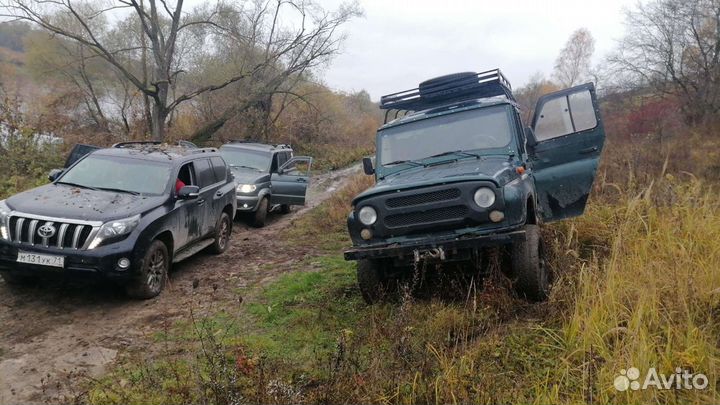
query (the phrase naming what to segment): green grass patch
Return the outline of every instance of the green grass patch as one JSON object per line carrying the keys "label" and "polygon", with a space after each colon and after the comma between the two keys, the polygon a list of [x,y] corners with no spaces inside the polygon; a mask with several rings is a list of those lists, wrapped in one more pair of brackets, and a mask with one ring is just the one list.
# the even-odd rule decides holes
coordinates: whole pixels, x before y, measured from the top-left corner
{"label": "green grass patch", "polygon": [[259,302],[252,303],[247,306],[248,313],[253,317],[253,332],[239,338],[239,342],[251,349],[277,359],[288,359],[297,363],[307,364],[319,356],[326,355],[334,350],[339,331],[354,324],[363,308],[359,294],[354,291],[355,285],[354,264],[346,261],[340,256],[324,256],[312,260],[311,266],[320,268],[320,271],[291,273],[283,276],[263,290]]}

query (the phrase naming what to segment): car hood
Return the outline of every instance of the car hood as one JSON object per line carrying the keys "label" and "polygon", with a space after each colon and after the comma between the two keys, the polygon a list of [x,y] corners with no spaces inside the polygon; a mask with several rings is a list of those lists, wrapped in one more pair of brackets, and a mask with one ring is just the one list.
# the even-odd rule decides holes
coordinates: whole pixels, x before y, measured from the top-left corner
{"label": "car hood", "polygon": [[166,196],[137,196],[125,193],[85,189],[66,185],[54,184],[49,184],[14,195],[6,200],[7,205],[13,210],[28,214],[59,218],[106,222],[110,220],[130,217],[147,211],[164,203]]}
{"label": "car hood", "polygon": [[499,186],[503,186],[508,182],[518,177],[515,168],[515,163],[506,156],[495,156],[478,159],[467,158],[450,163],[425,167],[417,167],[394,173],[377,182],[375,186],[358,195],[354,202],[369,196],[387,192],[453,182],[482,180],[491,181]]}
{"label": "car hood", "polygon": [[236,184],[256,184],[261,183],[265,181],[269,181],[270,175],[269,173],[261,172],[254,170],[242,168],[237,168],[235,167],[230,169],[234,176]]}

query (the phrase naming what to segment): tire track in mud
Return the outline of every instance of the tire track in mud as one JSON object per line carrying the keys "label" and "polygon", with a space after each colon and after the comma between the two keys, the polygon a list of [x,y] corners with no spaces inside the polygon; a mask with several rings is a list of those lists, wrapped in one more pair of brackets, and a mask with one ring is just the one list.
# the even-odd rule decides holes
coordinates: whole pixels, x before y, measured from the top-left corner
{"label": "tire track in mud", "polygon": [[77,394],[78,384],[83,378],[100,376],[117,357],[132,351],[152,352],[160,349],[153,345],[153,335],[169,327],[175,322],[188,316],[191,307],[196,314],[220,308],[231,310],[242,300],[238,290],[264,283],[291,269],[294,264],[310,256],[314,252],[286,246],[277,236],[297,218],[327,199],[354,174],[360,172],[360,165],[315,176],[311,182],[306,206],[286,215],[271,213],[265,228],[253,229],[239,221],[235,222],[231,246],[223,255],[215,256],[203,252],[175,266],[165,291],[157,298],[145,301],[133,301],[125,296],[121,287],[105,284],[46,280],[36,286],[10,287],[0,280],[0,399],[0,403],[42,403],[72,400]]}

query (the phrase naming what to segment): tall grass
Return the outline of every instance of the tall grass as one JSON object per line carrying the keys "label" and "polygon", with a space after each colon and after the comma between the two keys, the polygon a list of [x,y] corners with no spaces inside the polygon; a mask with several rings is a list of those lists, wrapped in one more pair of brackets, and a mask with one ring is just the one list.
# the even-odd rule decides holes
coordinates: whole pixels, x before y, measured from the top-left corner
{"label": "tall grass", "polygon": [[[564,295],[570,305],[560,330],[553,333],[553,339],[564,351],[558,376],[560,381],[571,381],[590,374],[594,397],[598,402],[649,403],[706,403],[718,399],[717,387],[720,332],[717,316],[720,302],[720,228],[719,201],[714,191],[706,188],[694,177],[682,182],[670,176],[650,185],[641,193],[615,206],[592,206],[585,217],[555,228],[565,240],[564,254],[583,251],[583,238],[606,236],[609,251],[603,253],[604,248],[591,248],[590,257],[571,267],[577,271],[563,273],[561,284],[572,288],[560,288],[553,293],[559,296]],[[635,367],[645,372],[651,367],[667,375],[673,374],[677,366],[710,376],[710,384],[705,391],[672,390],[662,391],[652,389],[618,394],[611,383],[620,370]],[[546,399],[552,401],[563,399],[562,391],[542,393]],[[564,399],[580,400],[577,391]]]}

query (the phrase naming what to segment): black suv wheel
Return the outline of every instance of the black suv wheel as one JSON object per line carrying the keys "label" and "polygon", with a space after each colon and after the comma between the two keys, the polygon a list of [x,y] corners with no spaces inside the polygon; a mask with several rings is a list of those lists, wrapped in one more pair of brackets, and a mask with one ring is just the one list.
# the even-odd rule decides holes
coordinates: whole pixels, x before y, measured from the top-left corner
{"label": "black suv wheel", "polygon": [[126,288],[127,294],[135,298],[146,299],[155,297],[161,292],[165,285],[167,278],[170,262],[167,246],[159,240],[153,241],[143,259],[138,277],[129,283]]}
{"label": "black suv wheel", "polygon": [[526,239],[525,241],[514,243],[510,249],[511,276],[515,290],[521,295],[532,301],[544,301],[548,296],[550,288],[550,275],[546,263],[543,244],[541,239],[540,230],[537,225],[525,225]]}
{"label": "black suv wheel", "polygon": [[229,215],[225,212],[223,212],[220,217],[217,228],[213,244],[210,247],[210,251],[215,254],[221,254],[228,248],[230,236],[232,232],[232,222]]}

